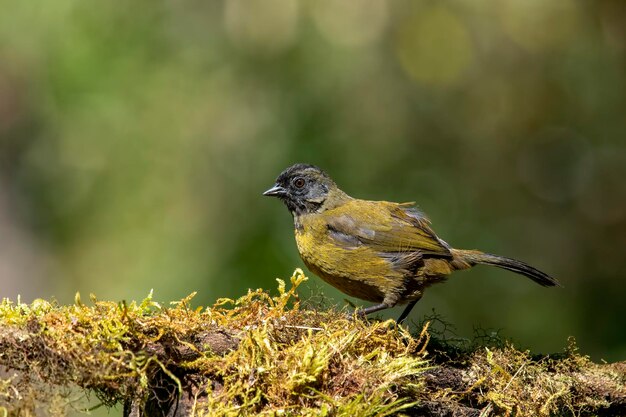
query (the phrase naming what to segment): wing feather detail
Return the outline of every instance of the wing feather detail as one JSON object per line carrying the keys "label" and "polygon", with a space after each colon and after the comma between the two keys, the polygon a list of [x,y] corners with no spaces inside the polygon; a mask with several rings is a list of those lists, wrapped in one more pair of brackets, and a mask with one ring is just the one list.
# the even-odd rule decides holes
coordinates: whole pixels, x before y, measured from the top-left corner
{"label": "wing feather detail", "polygon": [[329,236],[339,245],[347,249],[353,249],[364,246],[376,252],[380,256],[390,261],[396,269],[411,270],[422,264],[422,257],[431,257],[452,258],[450,249],[446,243],[438,238],[430,227],[430,223],[426,217],[409,203],[400,204],[394,203],[358,200],[354,200],[346,204],[326,212],[326,219]]}

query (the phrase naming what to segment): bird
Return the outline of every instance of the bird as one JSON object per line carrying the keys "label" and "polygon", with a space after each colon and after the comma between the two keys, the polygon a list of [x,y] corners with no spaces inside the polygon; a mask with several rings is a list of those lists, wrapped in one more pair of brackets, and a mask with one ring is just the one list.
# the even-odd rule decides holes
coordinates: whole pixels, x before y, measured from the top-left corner
{"label": "bird", "polygon": [[310,271],[337,289],[350,296],[375,303],[357,311],[363,316],[400,305],[407,305],[396,321],[402,323],[422,296],[426,288],[433,284],[446,281],[451,272],[468,269],[479,264],[499,267],[522,275],[545,287],[560,285],[555,278],[521,261],[476,250],[455,249],[435,234],[427,217],[414,204],[364,200],[351,197],[339,188],[329,175],[315,165],[298,163],[284,170],[277,178],[274,185],[262,194],[281,199],[293,216],[297,248],[304,263]]}

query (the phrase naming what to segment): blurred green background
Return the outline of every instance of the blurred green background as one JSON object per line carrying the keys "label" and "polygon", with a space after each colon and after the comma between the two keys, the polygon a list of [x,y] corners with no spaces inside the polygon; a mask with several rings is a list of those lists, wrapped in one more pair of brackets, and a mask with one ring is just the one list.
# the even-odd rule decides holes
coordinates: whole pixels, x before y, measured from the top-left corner
{"label": "blurred green background", "polygon": [[[296,162],[315,163],[330,173],[345,191],[360,198],[416,202],[429,215],[438,234],[455,247],[480,249],[523,259],[560,279],[563,289],[545,289],[505,271],[481,267],[457,274],[446,284],[431,288],[410,317],[415,320],[434,309],[455,325],[460,337],[472,337],[474,327],[496,329],[534,351],[561,351],[570,334],[593,359],[626,359],[626,185],[626,2],[621,0],[585,1],[568,0],[330,1],[267,0],[90,2],[75,0],[39,2],[0,0],[0,297],[26,300],[54,297],[62,303],[72,303],[76,291],[106,299],[142,299],[153,287],[157,301],[177,300],[197,290],[196,305],[207,305],[222,297],[236,297],[257,286],[275,290],[275,277],[288,278],[301,263],[296,250],[290,215],[279,202],[261,196],[282,169]],[[342,306],[344,296],[312,276],[307,286]]]}

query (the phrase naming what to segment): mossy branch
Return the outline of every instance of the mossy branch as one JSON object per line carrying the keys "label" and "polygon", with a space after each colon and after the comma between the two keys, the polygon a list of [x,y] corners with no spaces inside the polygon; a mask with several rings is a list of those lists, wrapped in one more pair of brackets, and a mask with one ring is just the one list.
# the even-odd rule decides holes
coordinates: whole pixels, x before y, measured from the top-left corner
{"label": "mossy branch", "polygon": [[535,357],[508,344],[498,347],[477,346],[460,352],[444,343],[429,343],[428,324],[415,336],[393,322],[367,322],[336,311],[317,311],[300,307],[296,289],[306,278],[299,269],[292,278],[290,290],[281,280],[276,298],[261,290],[252,291],[238,300],[221,299],[212,307],[191,309],[190,296],[166,308],[153,301],[151,295],[140,303],[118,303],[99,301],[93,296],[89,307],[77,297],[74,306],[59,306],[40,299],[29,305],[4,300],[0,305],[0,415],[36,415],[40,409],[51,415],[64,415],[68,408],[81,408],[85,396],[76,398],[76,392],[94,393],[105,406],[122,404],[126,416],[251,415],[291,415],[382,416],[390,415],[471,416],[626,415],[626,363],[594,364],[572,346],[558,356]]}

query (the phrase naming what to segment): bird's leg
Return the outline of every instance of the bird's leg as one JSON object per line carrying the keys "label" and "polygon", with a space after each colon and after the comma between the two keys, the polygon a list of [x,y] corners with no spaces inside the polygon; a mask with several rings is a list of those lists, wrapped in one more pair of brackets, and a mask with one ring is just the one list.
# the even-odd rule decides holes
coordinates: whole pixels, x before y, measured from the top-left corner
{"label": "bird's leg", "polygon": [[363,317],[364,317],[369,314],[380,311],[391,307],[388,304],[384,303],[380,303],[380,304],[375,305],[367,307],[368,308],[360,309],[357,313]]}
{"label": "bird's leg", "polygon": [[410,302],[398,318],[397,321],[398,324],[401,324],[407,317],[415,305],[421,298],[421,295],[420,297]]}

